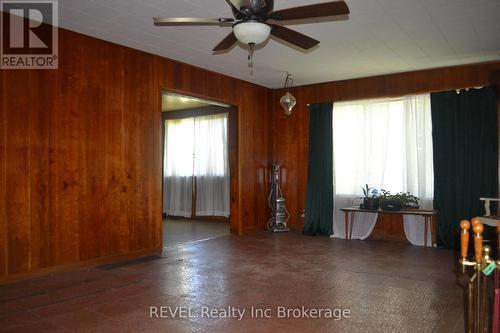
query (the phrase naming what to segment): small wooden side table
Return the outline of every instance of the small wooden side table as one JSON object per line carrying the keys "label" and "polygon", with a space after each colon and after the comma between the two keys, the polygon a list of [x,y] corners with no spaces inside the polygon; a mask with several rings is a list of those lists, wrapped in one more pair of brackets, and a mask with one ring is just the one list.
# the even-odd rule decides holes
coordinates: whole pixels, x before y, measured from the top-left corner
{"label": "small wooden side table", "polygon": [[352,231],[354,222],[355,214],[358,213],[380,213],[385,214],[408,215],[415,215],[424,217],[424,246],[428,247],[427,246],[427,241],[429,229],[431,231],[432,241],[432,245],[430,246],[435,246],[436,242],[435,240],[436,232],[436,220],[435,218],[439,211],[429,210],[423,210],[419,209],[409,210],[394,211],[374,210],[369,210],[363,209],[356,207],[347,207],[339,209],[344,212],[345,216],[345,239],[350,240],[352,239]]}

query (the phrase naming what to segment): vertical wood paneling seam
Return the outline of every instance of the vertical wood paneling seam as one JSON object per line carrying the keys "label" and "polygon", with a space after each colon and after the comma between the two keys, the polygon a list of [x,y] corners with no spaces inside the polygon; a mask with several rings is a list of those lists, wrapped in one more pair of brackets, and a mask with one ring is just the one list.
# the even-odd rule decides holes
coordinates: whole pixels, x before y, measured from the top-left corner
{"label": "vertical wood paneling seam", "polygon": [[[28,227],[29,231],[28,254],[28,271],[32,271],[32,222],[31,215],[32,217],[31,196],[31,183],[32,179],[31,160],[31,153],[32,149],[31,140],[32,139],[31,130],[32,121],[31,120],[33,107],[32,106],[33,102],[31,98],[29,98],[28,105],[29,110],[28,113],[28,127],[28,145],[27,149],[28,159],[28,199]],[[30,68],[28,78],[28,89],[30,89],[32,80],[33,69]],[[29,96],[29,90],[28,93]]]}
{"label": "vertical wood paneling seam", "polygon": [[108,83],[111,70],[108,62],[105,67],[105,71],[106,71],[104,80],[105,84],[104,91],[104,104],[103,108],[104,112],[104,145],[103,149],[104,157],[103,185],[103,187],[105,194],[103,195],[104,207],[102,222],[99,228],[99,254],[107,252],[107,248],[103,245],[105,241],[103,239],[107,234],[109,222],[109,210],[108,205],[109,191],[108,168],[108,161],[109,155],[108,151],[109,147],[109,135],[108,131],[109,111],[109,106],[107,102],[106,102],[109,95],[109,85]]}
{"label": "vertical wood paneling seam", "polygon": [[241,98],[237,107],[238,116],[237,121],[237,126],[238,130],[237,135],[237,140],[238,152],[237,150],[238,158],[238,217],[237,215],[238,221],[238,235],[242,236],[243,232],[243,206],[242,202],[243,184],[243,179],[242,168],[244,164],[242,160],[242,152],[243,150],[241,144],[242,144],[241,135],[243,126],[242,125],[242,121],[243,117],[241,113],[242,108],[241,105]]}
{"label": "vertical wood paneling seam", "polygon": [[[7,159],[7,118],[6,97],[3,89],[5,82],[2,82],[2,114],[3,120],[2,122],[3,126],[2,131],[3,135],[2,142],[4,143],[3,148],[3,154],[4,158],[2,162],[3,164],[3,172],[0,176],[4,179],[1,180],[4,202],[0,203],[4,206],[3,211],[2,218],[4,222],[3,228],[4,228],[3,232],[4,259],[4,273],[6,277],[9,273],[9,269],[8,260],[9,256],[8,249],[8,224],[6,206],[7,208],[6,183]],[[4,80],[4,75],[2,75],[1,79]]]}
{"label": "vertical wood paneling seam", "polygon": [[[80,153],[80,149],[78,149],[78,143],[81,142],[81,135],[78,129],[80,127],[82,108],[78,99],[77,104],[78,115],[76,118],[74,126],[74,132],[76,136],[77,147],[76,148],[76,164],[72,168],[76,168],[76,172],[72,175],[73,183],[77,185],[77,191],[76,196],[77,202],[79,197],[79,193],[82,187],[81,174],[81,169],[79,163],[81,157]],[[76,242],[76,247],[75,254],[78,259],[76,260],[81,261],[81,235],[79,231],[81,226],[83,223],[79,205],[77,204],[76,208],[77,222],[76,230],[77,230]],[[78,87],[78,90],[80,93],[84,91],[89,88],[81,83]],[[84,83],[87,84],[87,82]]]}
{"label": "vertical wood paneling seam", "polygon": [[[49,177],[48,181],[49,187],[48,193],[49,197],[49,209],[48,213],[49,219],[49,224],[48,228],[49,232],[49,261],[52,266],[60,260],[60,253],[56,238],[59,234],[58,226],[60,221],[59,202],[59,188],[58,184],[59,178],[59,173],[54,171],[58,164],[57,158],[55,156],[59,150],[58,137],[58,113],[61,109],[61,98],[59,97],[54,103],[53,109],[49,111],[49,155]],[[57,96],[61,96],[62,92],[62,85],[59,71],[56,77],[56,82],[55,87]]]}
{"label": "vertical wood paneling seam", "polygon": [[[52,159],[51,149],[55,150],[56,148],[55,144],[52,146],[54,142],[54,133],[55,129],[54,120],[54,115],[58,109],[58,102],[56,99],[54,102],[53,109],[49,111],[48,118],[48,123],[49,127],[48,134],[48,145],[49,149],[48,156],[48,183],[47,195],[49,196],[48,211],[48,220],[49,218],[48,227],[48,243],[49,247],[48,252],[48,266],[52,265],[54,261],[53,251],[54,251],[52,238],[53,236],[53,229],[54,221],[53,217],[52,212],[54,212],[54,203],[52,199],[53,197],[53,190],[51,187],[52,183],[53,167],[50,165],[53,164]],[[56,93],[59,94],[59,79],[56,75],[56,83],[53,88],[56,89]]]}
{"label": "vertical wood paneling seam", "polygon": [[[120,132],[119,138],[120,142],[119,173],[119,184],[121,189],[125,181],[125,176],[126,162],[124,157],[126,141],[125,136],[125,125],[130,126],[129,124],[125,124],[125,113],[124,109],[125,103],[126,80],[125,78],[130,76],[130,72],[126,72],[121,81],[120,98]],[[115,232],[117,232],[118,239],[121,237],[123,231],[120,229],[125,227],[121,224],[125,221],[122,219],[123,213],[120,213],[120,216],[115,217],[119,224],[119,226]],[[123,207],[124,201],[121,190],[117,193],[119,193],[119,208]],[[126,246],[128,251],[130,250],[132,241],[129,236]],[[121,244],[120,240],[118,240],[118,252],[121,253]],[[129,58],[133,59],[130,55],[128,57],[124,57],[122,61],[130,61]],[[128,221],[126,227],[129,231],[131,227]],[[124,64],[121,65],[125,68]]]}
{"label": "vertical wood paneling seam", "polygon": [[[158,113],[159,112],[158,118],[161,118],[160,122],[161,122],[159,133],[159,139],[158,137],[160,143],[158,148],[157,153],[160,159],[160,163],[161,167],[157,172],[160,180],[161,180],[161,186],[160,188],[161,192],[160,196],[161,200],[160,208],[161,216],[160,221],[159,230],[156,230],[156,226],[153,222],[154,228],[154,240],[157,241],[158,236],[161,243],[163,253],[163,209],[164,181],[163,177],[164,163],[164,152],[165,148],[164,145],[165,137],[164,122],[162,108],[162,99],[163,91],[158,82],[158,75],[153,75],[153,79],[152,90],[155,94],[154,98],[156,104],[155,107],[155,112]],[[153,64],[153,69],[156,68],[156,61]]]}

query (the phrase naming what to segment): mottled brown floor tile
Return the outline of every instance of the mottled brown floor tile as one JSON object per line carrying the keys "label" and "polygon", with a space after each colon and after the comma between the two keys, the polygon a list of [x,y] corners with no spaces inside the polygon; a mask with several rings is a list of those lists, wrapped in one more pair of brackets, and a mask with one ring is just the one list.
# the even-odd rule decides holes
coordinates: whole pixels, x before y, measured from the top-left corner
{"label": "mottled brown floor tile", "polygon": [[[462,291],[457,285],[454,271],[456,260],[452,252],[435,249],[425,249],[401,243],[366,241],[348,242],[326,238],[308,237],[292,233],[280,234],[262,233],[257,235],[241,237],[231,236],[171,247],[160,258],[85,270],[77,270],[21,282],[0,287],[0,332],[146,332],[371,332],[463,332]],[[215,317],[203,317],[199,315],[201,307],[221,309],[230,306],[251,311],[251,307],[271,310],[271,318],[252,318],[247,311],[242,320]],[[349,310],[349,316],[341,318],[278,318],[277,310],[279,306],[289,309],[306,308]],[[187,307],[198,314],[190,318],[155,318],[150,316],[150,307]]]}
{"label": "mottled brown floor tile", "polygon": [[69,330],[76,331],[84,331],[97,328],[102,323],[109,319],[109,317],[86,309],[81,310],[77,311],[66,314],[61,314],[49,319],[49,321],[59,326]]}
{"label": "mottled brown floor tile", "polygon": [[0,330],[2,329],[7,330],[16,328],[28,325],[39,323],[42,319],[40,317],[28,311],[22,311],[24,312],[19,312],[15,314],[6,316],[0,317]]}

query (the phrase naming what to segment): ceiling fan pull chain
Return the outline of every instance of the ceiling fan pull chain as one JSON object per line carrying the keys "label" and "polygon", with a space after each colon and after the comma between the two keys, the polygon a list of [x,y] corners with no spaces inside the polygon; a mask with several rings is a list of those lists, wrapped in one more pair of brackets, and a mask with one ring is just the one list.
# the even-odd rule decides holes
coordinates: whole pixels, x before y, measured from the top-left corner
{"label": "ceiling fan pull chain", "polygon": [[254,49],[255,43],[249,43],[249,47],[248,62],[248,66],[250,69],[250,74],[253,75],[253,59]]}

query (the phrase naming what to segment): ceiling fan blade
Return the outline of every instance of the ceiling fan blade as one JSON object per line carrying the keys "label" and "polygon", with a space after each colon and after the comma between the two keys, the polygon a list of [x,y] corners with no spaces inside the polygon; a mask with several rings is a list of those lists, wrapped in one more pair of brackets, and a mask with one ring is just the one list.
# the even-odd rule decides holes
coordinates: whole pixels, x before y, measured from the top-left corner
{"label": "ceiling fan blade", "polygon": [[333,16],[340,15],[346,15],[350,13],[350,11],[347,5],[344,1],[333,1],[335,2],[330,2],[304,6],[285,9],[272,12],[269,16],[271,19],[278,20],[294,20],[314,18]]}
{"label": "ceiling fan blade", "polygon": [[231,32],[228,36],[223,39],[213,50],[214,52],[219,51],[223,51],[228,49],[232,47],[237,41],[237,39],[233,32]]}
{"label": "ceiling fan blade", "polygon": [[190,18],[186,17],[182,18],[164,18],[157,17],[153,18],[155,26],[172,26],[187,25],[185,26],[194,25],[229,25],[235,22],[235,20],[231,18]]}
{"label": "ceiling fan blade", "polygon": [[272,29],[271,34],[283,40],[299,47],[306,50],[311,48],[319,44],[320,42],[303,34],[282,26],[271,24]]}

